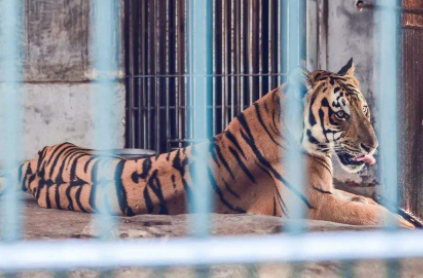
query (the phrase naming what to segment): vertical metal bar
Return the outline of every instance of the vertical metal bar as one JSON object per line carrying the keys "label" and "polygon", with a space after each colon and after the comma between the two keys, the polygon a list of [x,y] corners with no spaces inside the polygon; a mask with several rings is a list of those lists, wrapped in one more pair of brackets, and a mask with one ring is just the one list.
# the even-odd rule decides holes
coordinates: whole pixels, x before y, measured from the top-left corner
{"label": "vertical metal bar", "polygon": [[133,0],[124,2],[126,15],[125,20],[125,33],[126,38],[125,42],[126,60],[126,88],[127,92],[126,119],[126,147],[134,147],[135,139],[135,133],[137,129],[134,120],[135,109],[134,108],[134,102],[135,78],[136,80],[134,69],[134,37],[135,37],[133,25],[135,20],[133,10]]}
{"label": "vertical metal bar", "polygon": [[[0,3],[0,65],[2,82],[0,84],[0,107],[2,115],[0,118],[0,130],[1,134],[0,139],[0,160],[2,167],[5,172],[10,171],[17,168],[21,155],[21,150],[22,142],[21,137],[23,117],[21,84],[22,80],[21,63],[21,56],[22,44],[21,40],[23,15],[22,7],[22,1],[14,0],[2,0]],[[20,201],[21,192],[17,186],[18,182],[12,178],[6,177],[5,184],[6,189],[2,198],[1,205],[1,212],[3,216],[3,224],[1,228],[2,235],[2,239],[6,241],[13,241],[21,238],[21,229],[22,224],[19,220],[21,202]]]}
{"label": "vertical metal bar", "polygon": [[287,10],[283,7],[283,5],[282,1],[277,2],[278,9],[277,26],[278,30],[277,35],[278,44],[277,49],[277,71],[279,74],[277,78],[277,81],[278,85],[282,83],[282,76],[283,70],[282,66],[283,50],[284,52],[283,45],[285,40],[283,30],[284,26],[284,16],[283,12]]}
{"label": "vertical metal bar", "polygon": [[274,2],[273,0],[269,0],[268,7],[268,36],[268,69],[267,69],[269,74],[268,81],[268,91],[269,91],[274,88],[273,87],[272,81],[273,79],[272,74],[274,73],[273,66],[273,50],[274,52],[273,30],[274,26],[273,13],[274,5],[273,7]]}
{"label": "vertical metal bar", "polygon": [[[197,140],[207,138],[208,133],[207,129],[210,125],[204,126],[204,122],[207,117],[207,105],[211,96],[211,66],[212,50],[211,46],[212,34],[212,0],[199,1],[195,0],[190,0],[190,11],[190,35],[192,48],[190,50],[190,61],[191,65],[190,80],[191,92],[195,95],[195,99],[192,117],[192,122],[194,126],[193,140]],[[209,183],[203,178],[209,176],[208,155],[207,148],[203,145],[193,147],[192,155],[195,155],[195,160],[192,180],[193,180],[192,196],[190,196],[190,211],[194,213],[193,217],[192,228],[193,234],[200,237],[207,236],[209,229],[209,219],[208,214],[211,210],[212,206],[211,193]]]}
{"label": "vertical metal bar", "polygon": [[139,75],[138,80],[139,88],[138,86],[139,102],[139,106],[138,123],[140,126],[138,127],[139,131],[139,140],[141,141],[139,147],[143,148],[147,148],[147,143],[149,134],[147,134],[147,115],[146,102],[147,86],[146,86],[148,79],[144,77],[148,65],[145,53],[146,48],[148,48],[146,37],[147,28],[146,15],[146,3],[137,1],[138,3],[139,14],[140,16],[137,23],[138,25],[137,34],[140,38],[140,44],[137,50],[140,60],[138,67],[139,68],[138,73]]}
{"label": "vertical metal bar", "polygon": [[[189,57],[189,53],[191,53],[191,43],[190,45],[191,40],[190,40],[189,36],[191,32],[190,25],[189,11],[190,7],[190,0],[185,0],[186,6],[185,4],[184,10],[185,26],[188,26],[184,38],[184,42],[187,49],[186,53],[188,53],[184,55],[184,60],[185,64],[184,73],[188,75],[191,69],[188,61]],[[186,77],[185,79],[184,77],[184,89],[185,87],[184,96],[184,104],[185,108],[184,119],[185,124],[184,129],[185,135],[184,133],[184,138],[190,138],[189,127],[189,99],[188,97],[190,93],[189,78],[190,77]]]}
{"label": "vertical metal bar", "polygon": [[236,110],[235,115],[239,114],[242,110],[241,95],[241,83],[240,66],[240,62],[241,58],[240,51],[241,46],[240,42],[241,32],[240,25],[241,27],[241,18],[240,13],[241,15],[240,5],[242,1],[235,1],[235,11],[234,15],[235,19],[235,59],[234,64],[235,62],[235,75],[236,73],[235,80],[236,84],[235,89],[236,87],[234,94],[236,94]]}
{"label": "vertical metal bar", "polygon": [[144,56],[142,52],[143,47],[142,38],[143,40],[142,31],[142,27],[143,17],[141,13],[142,9],[142,3],[136,1],[132,1],[132,16],[133,39],[134,43],[133,48],[135,65],[134,72],[135,76],[134,81],[135,88],[133,97],[134,97],[133,101],[137,100],[137,117],[134,121],[136,126],[134,127],[136,131],[135,136],[136,140],[134,143],[133,147],[139,148],[143,148],[143,138],[144,134],[143,129],[143,111],[144,113],[143,104],[143,78],[141,78],[144,62]]}
{"label": "vertical metal bar", "polygon": [[235,48],[236,50],[235,38],[236,34],[235,33],[235,1],[230,1],[229,4],[230,26],[229,35],[230,33],[229,41],[229,45],[230,45],[228,61],[230,64],[229,74],[231,75],[230,80],[230,100],[231,106],[230,110],[231,110],[229,121],[234,118],[236,106],[235,105],[235,76],[234,78],[235,70]]}
{"label": "vertical metal bar", "polygon": [[[166,20],[165,27],[166,28],[165,35],[166,33],[165,40],[165,72],[167,76],[171,73],[170,68],[170,13],[169,8],[170,10],[170,4],[169,0],[166,0],[165,5],[165,22]],[[165,97],[166,95],[165,103],[166,111],[165,109],[166,131],[166,147],[164,151],[168,152],[170,148],[169,140],[171,139],[171,132],[170,111],[170,78],[166,76],[165,81]]]}
{"label": "vertical metal bar", "polygon": [[245,53],[244,49],[245,35],[245,3],[244,1],[240,1],[240,25],[239,23],[240,28],[239,32],[240,32],[239,53],[240,57],[240,68],[239,72],[241,75],[240,80],[240,103],[241,105],[240,110],[242,111],[244,110],[245,100],[245,95],[244,91],[246,90],[244,81],[247,79],[244,77],[245,71],[244,59]]}
{"label": "vertical metal bar", "polygon": [[161,26],[161,17],[160,19],[161,13],[161,1],[155,1],[154,8],[154,21],[155,45],[155,69],[154,73],[155,75],[154,79],[155,85],[155,125],[154,130],[156,134],[155,137],[155,149],[159,154],[161,151],[161,130],[160,126],[161,112],[161,78],[157,76],[161,73],[161,55],[160,51],[161,47],[161,36],[162,36],[160,28]]}
{"label": "vertical metal bar", "polygon": [[[180,53],[181,49],[180,36],[180,26],[179,22],[181,17],[180,10],[180,5],[179,0],[176,0],[175,3],[175,47],[175,74],[180,75],[181,73],[180,68],[181,58]],[[178,141],[177,146],[180,147],[181,132],[181,128],[180,107],[181,106],[180,101],[181,84],[179,75],[178,77],[175,77],[175,137]]]}
{"label": "vertical metal bar", "polygon": [[250,74],[253,74],[254,73],[253,68],[253,50],[254,52],[253,43],[253,13],[254,9],[253,8],[253,4],[254,0],[249,0],[248,13],[248,47],[247,51],[248,55],[248,72],[250,75],[249,77],[249,105],[250,105],[254,102],[253,95],[254,90],[253,81],[254,77]]}
{"label": "vertical metal bar", "polygon": [[263,65],[265,52],[264,47],[264,36],[263,31],[264,33],[263,23],[264,19],[263,18],[264,5],[262,1],[261,1],[257,4],[259,5],[258,16],[258,53],[258,57],[257,57],[259,61],[258,70],[259,75],[258,80],[258,86],[260,98],[263,96],[263,69],[264,69]]}
{"label": "vertical metal bar", "polygon": [[152,82],[153,78],[149,77],[154,73],[154,45],[154,19],[155,21],[154,12],[154,2],[150,1],[146,1],[146,15],[147,19],[146,23],[147,35],[147,66],[146,73],[148,77],[144,80],[148,83],[147,84],[145,95],[147,99],[147,139],[147,149],[150,149],[154,147],[154,144],[152,144],[154,137],[152,133],[152,105],[152,93],[154,89],[154,82]]}
{"label": "vertical metal bar", "polygon": [[228,66],[228,62],[227,62],[229,54],[228,53],[228,38],[227,34],[228,30],[227,31],[228,26],[227,19],[227,0],[222,0],[222,88],[222,114],[223,112],[222,119],[222,130],[224,130],[228,124],[229,114],[228,100],[229,96],[228,77],[227,75],[229,71]]}
{"label": "vertical metal bar", "polygon": [[[96,81],[95,91],[93,95],[94,126],[93,143],[97,149],[114,149],[116,145],[115,137],[115,131],[118,125],[118,119],[113,118],[115,107],[117,100],[116,95],[117,89],[115,77],[118,66],[118,31],[119,5],[117,1],[111,0],[94,0],[91,7],[93,16],[91,32],[92,42],[91,49],[93,64],[98,74]],[[112,237],[114,224],[111,215],[111,207],[107,206],[112,203],[109,198],[112,194],[113,187],[110,181],[106,187],[98,186],[97,192],[96,205],[100,212],[96,218],[96,223],[99,230],[100,237],[104,239]],[[97,175],[97,181],[100,176],[106,179],[112,181],[110,163],[101,163]],[[107,161],[107,157],[102,159]]]}
{"label": "vertical metal bar", "polygon": [[[287,179],[298,192],[304,192],[303,184],[304,180],[303,158],[299,146],[299,142],[302,132],[302,102],[298,100],[295,96],[301,88],[300,83],[300,74],[292,74],[299,68],[303,54],[301,51],[302,38],[301,31],[303,27],[302,20],[303,22],[304,0],[290,0],[288,1],[282,1],[282,3],[288,11],[288,16],[289,32],[287,38],[288,39],[289,51],[283,51],[285,60],[289,56],[288,66],[290,75],[290,83],[289,90],[285,98],[284,120],[286,133],[293,135],[286,138],[289,144],[284,163],[287,170]],[[305,216],[305,208],[301,200],[292,194],[290,190],[287,202],[290,219],[303,219]],[[297,233],[302,231],[302,224],[288,226],[287,228],[292,232]]]}
{"label": "vertical metal bar", "polygon": [[[381,173],[380,177],[381,181],[384,186],[384,196],[387,201],[397,207],[398,201],[398,167],[397,163],[398,159],[398,149],[397,100],[398,77],[397,75],[398,67],[397,63],[399,50],[398,49],[399,21],[399,16],[395,8],[397,4],[398,0],[385,0],[384,5],[393,8],[379,13],[380,18],[378,27],[380,56],[378,58],[378,90],[379,94],[383,94],[383,97],[378,97],[377,101],[379,114],[377,127],[379,132],[380,146],[380,157]],[[388,223],[391,227],[397,223]]]}
{"label": "vertical metal bar", "polygon": [[[217,29],[216,24],[217,24],[216,20],[218,11],[217,10],[217,5],[216,1],[213,1],[212,25],[212,42],[211,40],[212,46],[212,69],[211,73],[212,75],[216,73],[217,73],[217,65],[216,61],[217,55],[216,41],[217,37],[216,32]],[[217,78],[211,77],[212,79],[212,116],[213,114],[212,121],[212,134],[214,135],[216,134],[218,129],[217,124],[217,89],[218,89],[216,85],[217,83]]]}
{"label": "vertical metal bar", "polygon": [[280,25],[280,37],[281,41],[280,43],[281,47],[280,58],[280,71],[285,75],[281,75],[280,83],[287,81],[288,71],[288,65],[290,60],[289,49],[289,43],[288,39],[290,24],[289,26],[289,21],[288,2],[284,0],[280,0],[280,18],[281,16]]}

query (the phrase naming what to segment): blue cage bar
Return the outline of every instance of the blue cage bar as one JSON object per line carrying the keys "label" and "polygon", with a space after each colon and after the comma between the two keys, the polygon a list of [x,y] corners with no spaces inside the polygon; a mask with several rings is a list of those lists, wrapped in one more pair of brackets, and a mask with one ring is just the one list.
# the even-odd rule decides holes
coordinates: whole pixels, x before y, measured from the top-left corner
{"label": "blue cage bar", "polygon": [[[192,211],[198,213],[192,227],[200,238],[191,237],[164,241],[154,240],[78,241],[74,240],[50,241],[15,241],[21,236],[20,227],[17,216],[20,212],[19,194],[11,189],[2,201],[2,212],[5,217],[2,227],[3,241],[0,245],[0,270],[15,271],[30,269],[43,269],[62,270],[83,267],[166,266],[193,265],[209,265],[227,263],[250,263],[343,260],[354,260],[371,258],[388,259],[418,257],[423,256],[422,231],[387,231],[347,232],[287,234],[241,237],[208,237],[208,218],[206,214],[212,207],[207,188],[200,178],[208,173],[206,154],[199,147],[197,157],[200,162],[195,165],[198,177],[193,178],[197,186],[192,196],[190,207]],[[22,0],[1,0],[0,5],[0,67],[2,71],[1,97],[2,121],[0,147],[2,162],[7,170],[15,167],[20,157],[20,130],[22,119],[22,109],[20,95],[21,66],[20,46]],[[118,1],[93,0],[94,17],[93,24],[93,59],[95,67],[98,71],[97,88],[92,106],[97,124],[94,139],[95,145],[101,149],[113,149],[116,143],[110,140],[116,120],[110,117],[114,102],[115,85],[113,78],[117,65],[117,25]],[[389,200],[397,201],[397,126],[396,101],[397,93],[398,13],[394,11],[381,13],[380,28],[380,75],[385,77],[378,88],[384,97],[379,99],[379,115],[383,177]],[[190,0],[191,61],[189,76],[192,103],[199,109],[190,110],[193,136],[197,140],[208,138],[208,115],[207,110],[211,79],[211,59],[212,1]],[[288,49],[284,63],[291,72],[300,65],[302,39],[300,34],[302,1],[289,0],[279,2],[288,19],[289,28],[285,28]],[[298,151],[294,148],[288,155],[289,163],[296,167],[291,176],[300,191],[304,176]],[[100,216],[102,236],[107,239],[112,220],[107,214]],[[300,114],[301,107],[294,100],[286,105],[288,116]],[[294,219],[302,218],[304,211],[299,204],[291,203]],[[384,4],[396,8],[396,0],[390,0]],[[294,226],[290,231],[299,232],[300,228]]]}

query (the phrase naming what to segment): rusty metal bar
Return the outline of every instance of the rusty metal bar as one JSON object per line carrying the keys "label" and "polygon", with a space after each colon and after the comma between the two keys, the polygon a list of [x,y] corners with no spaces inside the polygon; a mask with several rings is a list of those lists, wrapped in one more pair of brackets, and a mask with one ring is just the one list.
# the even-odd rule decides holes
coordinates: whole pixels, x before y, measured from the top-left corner
{"label": "rusty metal bar", "polygon": [[365,3],[364,1],[360,0],[356,2],[356,6],[359,10],[366,9],[378,11],[388,11],[401,13],[405,13],[419,15],[423,15],[423,9],[413,8],[403,8],[395,6],[389,5],[382,5]]}

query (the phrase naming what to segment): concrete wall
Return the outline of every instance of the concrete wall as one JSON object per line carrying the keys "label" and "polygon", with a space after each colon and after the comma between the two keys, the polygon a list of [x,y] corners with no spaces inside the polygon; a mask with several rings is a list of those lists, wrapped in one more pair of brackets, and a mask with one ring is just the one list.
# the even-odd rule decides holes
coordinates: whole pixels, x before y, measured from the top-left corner
{"label": "concrete wall", "polygon": [[[372,114],[372,121],[377,113],[375,105],[377,80],[376,79],[376,63],[377,45],[374,13],[368,10],[358,11],[355,6],[355,1],[320,0],[318,9],[319,19],[318,23],[319,43],[318,51],[319,61],[316,67],[326,69],[337,72],[352,56],[354,59],[356,70],[356,75],[361,84],[362,91],[368,101]],[[375,179],[375,171],[377,166],[372,166],[359,175],[351,175],[340,169],[337,159],[334,159],[335,171],[335,179],[342,183],[347,183],[351,185],[373,185],[378,182]],[[366,1],[367,4],[375,1]]]}
{"label": "concrete wall", "polygon": [[[96,86],[90,83],[93,70],[90,63],[89,32],[90,0],[25,0],[25,21],[23,37],[24,48],[23,63],[25,82],[23,87],[24,93],[24,117],[23,138],[24,146],[23,150],[25,159],[35,156],[38,150],[45,146],[67,141],[86,147],[94,147],[91,138],[91,133],[93,126],[91,103],[91,96]],[[116,137],[119,147],[123,147],[124,141],[125,92],[123,83],[118,83],[116,91],[117,99],[115,115],[121,124],[116,127]]]}

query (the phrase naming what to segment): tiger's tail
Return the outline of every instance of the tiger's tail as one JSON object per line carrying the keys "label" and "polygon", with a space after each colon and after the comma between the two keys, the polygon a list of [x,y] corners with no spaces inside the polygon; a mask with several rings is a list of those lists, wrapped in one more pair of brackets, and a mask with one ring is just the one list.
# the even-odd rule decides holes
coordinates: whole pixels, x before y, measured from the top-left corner
{"label": "tiger's tail", "polygon": [[13,169],[8,171],[4,171],[0,173],[0,197],[6,194],[10,190],[17,190],[25,192],[29,190],[28,185],[32,179],[34,179],[36,175],[36,171],[37,159],[29,160],[24,162],[17,167]]}

